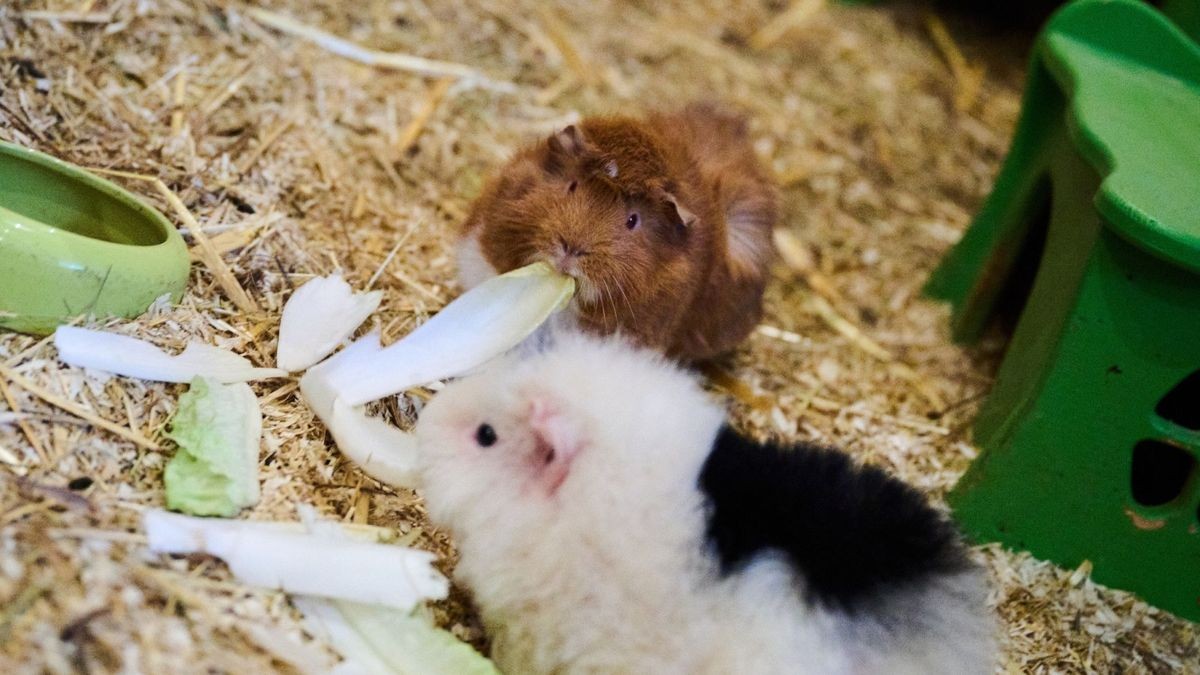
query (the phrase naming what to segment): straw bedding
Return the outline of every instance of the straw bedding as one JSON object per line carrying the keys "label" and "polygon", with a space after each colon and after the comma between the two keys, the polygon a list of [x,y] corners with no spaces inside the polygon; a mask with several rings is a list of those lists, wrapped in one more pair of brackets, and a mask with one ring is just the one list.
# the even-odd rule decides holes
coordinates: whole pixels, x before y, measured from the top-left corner
{"label": "straw bedding", "polygon": [[[821,1],[775,2],[566,3],[550,10],[535,2],[429,3],[419,0],[271,3],[270,11],[367,48],[466,64],[483,77],[364,65],[271,26],[248,5],[220,0],[63,1],[0,6],[0,136],[83,165],[158,179],[181,202],[182,213],[147,179],[114,178],[170,215],[193,243],[207,239],[220,256],[198,255],[183,303],[103,326],[171,348],[197,338],[272,364],[279,310],[293,288],[315,275],[341,270],[352,283],[386,292],[376,323],[388,341],[401,337],[456,295],[451,235],[484,176],[518,144],[591,113],[719,97],[749,112],[757,145],[785,184],[785,229],[797,239],[769,289],[765,325],[710,378],[731,396],[738,423],[759,435],[830,442],[893,471],[939,499],[976,455],[967,429],[995,367],[999,340],[966,351],[948,342],[945,309],[919,297],[922,282],[990,189],[1019,109],[1021,51],[909,9],[826,6]],[[148,554],[136,523],[140,509],[162,504],[161,470],[172,449],[162,433],[182,389],[61,367],[46,341],[3,333],[0,346],[0,672],[307,672],[325,646],[305,634],[284,595],[236,585],[220,562],[202,557],[168,559]],[[1200,672],[1200,641],[1195,626],[1090,582],[1086,570],[1060,570],[1018,554],[983,548],[1003,631],[1003,672]],[[264,408],[263,499],[246,517],[294,521],[299,503],[312,503],[329,518],[386,529],[400,542],[443,553],[449,570],[453,544],[426,520],[417,494],[376,484],[341,459],[289,380],[256,384]],[[435,611],[443,625],[486,649],[465,594],[457,593]],[[407,427],[429,393],[415,392],[378,405],[387,418]],[[112,434],[61,405],[64,401],[132,432],[138,442]]]}

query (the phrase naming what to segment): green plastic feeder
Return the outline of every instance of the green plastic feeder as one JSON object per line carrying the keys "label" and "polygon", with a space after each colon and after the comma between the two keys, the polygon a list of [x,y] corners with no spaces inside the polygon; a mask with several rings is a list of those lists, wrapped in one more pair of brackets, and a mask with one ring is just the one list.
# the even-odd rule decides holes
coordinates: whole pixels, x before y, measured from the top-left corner
{"label": "green plastic feeder", "polygon": [[957,517],[972,537],[1021,549],[1069,568],[1090,559],[1096,581],[1136,592],[1151,603],[1192,620],[1200,620],[1200,292],[1200,49],[1180,29],[1146,4],[1130,0],[1080,0],[1051,17],[1035,45],[1020,121],[996,186],[968,231],[931,277],[926,292],[953,304],[952,332],[958,341],[973,342],[998,314],[1015,315],[1016,323],[993,389],[975,422],[975,441],[984,450],[948,497]]}
{"label": "green plastic feeder", "polygon": [[162,215],[117,186],[58,159],[16,145],[0,142],[0,328],[42,335],[81,314],[137,316],[159,297],[168,293],[177,302],[186,285],[190,264],[185,246],[177,230]]}

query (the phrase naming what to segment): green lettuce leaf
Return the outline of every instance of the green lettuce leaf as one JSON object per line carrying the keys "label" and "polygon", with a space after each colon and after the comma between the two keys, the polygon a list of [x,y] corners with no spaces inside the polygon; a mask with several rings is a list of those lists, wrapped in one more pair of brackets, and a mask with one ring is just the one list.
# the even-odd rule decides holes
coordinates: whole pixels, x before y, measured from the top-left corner
{"label": "green lettuce leaf", "polygon": [[252,505],[259,500],[258,459],[262,420],[258,400],[248,385],[242,383],[225,385],[214,379],[198,377],[192,381],[190,389],[180,397],[178,410],[173,419],[168,437],[178,443],[179,449],[165,467],[166,500],[168,508],[195,515],[233,516],[242,508]]}
{"label": "green lettuce leaf", "polygon": [[331,601],[308,597],[293,596],[292,600],[317,632],[323,632],[332,645],[351,664],[343,664],[343,672],[354,673],[361,672],[394,675],[501,675],[493,663],[449,632],[433,625],[429,618],[414,612],[402,612],[396,609],[345,601]]}

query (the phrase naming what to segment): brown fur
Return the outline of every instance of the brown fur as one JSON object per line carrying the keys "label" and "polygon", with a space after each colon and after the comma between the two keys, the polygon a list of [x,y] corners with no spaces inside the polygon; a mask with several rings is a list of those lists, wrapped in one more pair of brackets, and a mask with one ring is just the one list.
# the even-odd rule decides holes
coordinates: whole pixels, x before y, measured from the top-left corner
{"label": "brown fur", "polygon": [[[579,278],[581,290],[575,311],[583,328],[601,333],[621,333],[682,360],[703,360],[729,351],[748,335],[761,317],[762,296],[772,249],[770,231],[777,217],[777,197],[768,173],[753,154],[742,119],[706,105],[694,105],[673,113],[652,113],[642,120],[619,116],[590,118],[520,151],[483,190],[464,225],[463,237],[477,238],[483,258],[500,273],[544,259]],[[638,226],[629,230],[626,222],[633,211],[641,217]]]}

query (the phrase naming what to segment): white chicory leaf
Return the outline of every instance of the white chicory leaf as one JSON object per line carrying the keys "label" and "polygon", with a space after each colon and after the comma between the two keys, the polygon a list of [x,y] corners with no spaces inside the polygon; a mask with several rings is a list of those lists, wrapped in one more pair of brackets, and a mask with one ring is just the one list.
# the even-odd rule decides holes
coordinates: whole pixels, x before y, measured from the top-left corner
{"label": "white chicory leaf", "polygon": [[351,335],[354,331],[379,305],[383,295],[381,291],[354,293],[348,283],[339,275],[314,278],[296,290],[283,308],[277,351],[277,366],[290,372],[301,371],[320,361]]}
{"label": "white chicory leaf", "polygon": [[233,516],[242,508],[257,503],[259,496],[258,469],[259,444],[262,430],[262,417],[259,403],[250,387],[243,383],[224,385],[215,380],[197,377],[187,392],[181,396],[168,436],[180,446],[164,469],[167,508],[196,515]]}
{"label": "white chicory leaf", "polygon": [[500,675],[494,664],[449,632],[435,627],[426,617],[381,607],[363,605],[358,603],[324,601],[313,598],[296,597],[292,601],[301,611],[314,632],[323,633],[346,661],[334,670],[337,675],[379,674],[398,675]]}
{"label": "white chicory leaf", "polygon": [[346,349],[330,358],[322,370],[330,391],[349,406],[357,406],[410,388],[464,373],[509,350],[531,334],[554,313],[566,305],[575,293],[575,279],[558,273],[544,263],[536,263],[491,279],[469,290],[401,340],[378,352]]}
{"label": "white chicory leaf", "polygon": [[190,342],[181,354],[172,356],[150,343],[138,339],[108,332],[61,325],[55,332],[54,341],[60,360],[70,365],[100,370],[124,376],[154,381],[187,383],[199,376],[208,377],[223,383],[232,383],[286,376],[287,372],[279,369],[254,367],[250,361],[226,350],[196,342]]}
{"label": "white chicory leaf", "polygon": [[301,394],[312,410],[329,426],[338,392],[333,389],[329,372],[339,359],[351,361],[370,360],[378,355],[382,350],[378,331],[372,331],[349,345],[334,357],[326,360],[307,371],[300,381]]}
{"label": "white chicory leaf", "polygon": [[246,584],[300,594],[383,605],[407,612],[426,599],[444,599],[450,584],[432,565],[435,554],[401,546],[373,543],[318,533],[298,533],[274,523],[190,517],[159,510],[150,510],[143,515],[143,523],[151,550],[160,553],[207,553],[225,561],[236,578]]}
{"label": "white chicory leaf", "polygon": [[382,482],[394,486],[415,487],[418,481],[417,462],[418,450],[415,436],[390,425],[382,419],[366,416],[361,407],[353,408],[336,399],[329,427],[339,448],[369,475]]}
{"label": "white chicory leaf", "polygon": [[[417,448],[414,436],[392,426],[382,420],[367,416],[362,406],[352,407],[346,404],[330,389],[328,380],[324,375],[329,363],[327,361],[309,370],[301,380],[301,396],[326,425],[339,449],[366,473],[379,481],[395,486],[412,487],[416,485]],[[381,350],[377,332],[373,332],[347,347],[344,352],[356,358],[368,358]]]}

